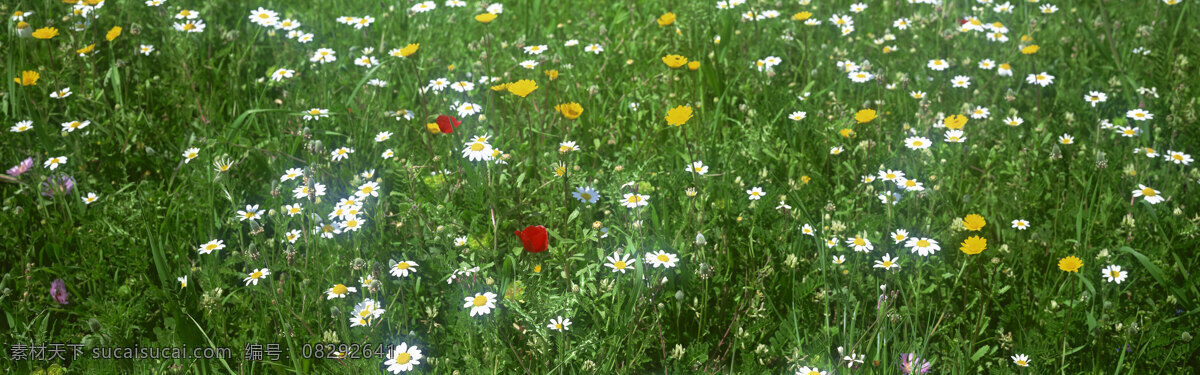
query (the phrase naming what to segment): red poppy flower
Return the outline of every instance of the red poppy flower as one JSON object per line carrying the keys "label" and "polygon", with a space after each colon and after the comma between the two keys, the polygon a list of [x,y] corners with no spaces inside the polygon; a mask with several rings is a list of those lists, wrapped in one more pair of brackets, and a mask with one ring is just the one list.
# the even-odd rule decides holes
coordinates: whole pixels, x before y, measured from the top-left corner
{"label": "red poppy flower", "polygon": [[546,228],[540,225],[535,226],[528,226],[523,231],[519,230],[514,232],[520,239],[526,252],[535,253],[546,251],[548,248],[548,236]]}
{"label": "red poppy flower", "polygon": [[462,122],[456,118],[452,116],[444,115],[439,115],[436,120],[436,122],[438,125],[440,132],[444,134],[449,134],[453,132]]}

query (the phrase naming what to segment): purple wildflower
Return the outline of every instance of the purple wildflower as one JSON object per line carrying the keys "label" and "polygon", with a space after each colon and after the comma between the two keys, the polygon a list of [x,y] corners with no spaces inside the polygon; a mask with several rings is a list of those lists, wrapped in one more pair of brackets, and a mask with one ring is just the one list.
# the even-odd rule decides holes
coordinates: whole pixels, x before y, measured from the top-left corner
{"label": "purple wildflower", "polygon": [[15,178],[28,171],[32,167],[34,162],[32,158],[27,158],[19,164],[7,170],[6,173],[10,176]]}
{"label": "purple wildflower", "polygon": [[61,279],[55,279],[52,283],[51,287],[50,292],[55,301],[63,305],[69,304],[68,303],[67,299],[69,294],[66,289],[65,282]]}
{"label": "purple wildflower", "polygon": [[70,176],[61,174],[54,176],[48,176],[41,186],[43,196],[50,197],[57,193],[70,194],[74,188],[75,180]]}
{"label": "purple wildflower", "polygon": [[923,360],[916,356],[915,353],[906,353],[900,355],[901,367],[902,373],[907,375],[912,374],[923,374],[928,373],[931,369],[931,363]]}

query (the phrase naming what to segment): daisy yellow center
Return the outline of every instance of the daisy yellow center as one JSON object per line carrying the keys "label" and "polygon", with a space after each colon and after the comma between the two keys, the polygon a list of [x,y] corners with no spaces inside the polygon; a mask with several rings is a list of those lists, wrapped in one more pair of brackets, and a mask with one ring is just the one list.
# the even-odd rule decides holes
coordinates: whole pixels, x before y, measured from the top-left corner
{"label": "daisy yellow center", "polygon": [[626,200],[630,203],[637,203],[641,201],[641,199],[640,197],[636,195],[632,195]]}
{"label": "daisy yellow center", "polygon": [[950,139],[952,141],[958,141],[959,139],[959,137],[955,136],[951,136]]}
{"label": "daisy yellow center", "polygon": [[477,307],[480,307],[485,305],[488,301],[487,297],[480,295],[481,296],[477,296],[472,300],[472,304]]}
{"label": "daisy yellow center", "polygon": [[1183,160],[1184,158],[1182,154],[1173,154],[1171,157],[1175,160]]}
{"label": "daisy yellow center", "polygon": [[182,16],[187,16],[191,14],[192,13],[188,10],[182,10],[179,14]]}
{"label": "daisy yellow center", "polygon": [[358,223],[358,221],[356,220],[351,220],[346,222],[346,227],[350,228],[357,227]]}
{"label": "daisy yellow center", "polygon": [[368,194],[372,192],[373,192],[373,187],[367,186],[362,189],[363,194],[364,193],[366,193]]}
{"label": "daisy yellow center", "polygon": [[657,256],[656,259],[661,262],[668,262],[671,260],[670,259],[667,255],[663,254],[661,254]]}
{"label": "daisy yellow center", "polygon": [[341,284],[337,284],[331,289],[331,293],[333,294],[337,294],[339,295],[348,293],[348,289],[345,285]]}
{"label": "daisy yellow center", "polygon": [[1091,96],[1090,99],[1090,100],[1094,101],[1098,101],[1100,100],[1099,97],[1095,96]]}
{"label": "daisy yellow center", "polygon": [[627,263],[619,260],[613,263],[614,268],[618,269],[624,269],[627,267]]}
{"label": "daisy yellow center", "polygon": [[1116,270],[1109,271],[1112,278],[1119,278],[1120,274],[1120,272]]}
{"label": "daisy yellow center", "polygon": [[214,244],[209,244],[205,246],[205,250],[207,250],[211,251],[216,249],[218,245]]}
{"label": "daisy yellow center", "polygon": [[396,266],[397,269],[401,270],[405,270],[410,268],[410,267],[409,263],[405,262],[399,262]]}
{"label": "daisy yellow center", "polygon": [[332,225],[328,225],[328,224],[321,227],[322,231],[326,233],[330,233],[334,231],[334,227]]}
{"label": "daisy yellow center", "polygon": [[887,268],[888,268],[892,266],[893,262],[891,261],[885,261],[880,264],[884,267]]}
{"label": "daisy yellow center", "polygon": [[906,180],[905,182],[905,186],[908,187],[914,187],[917,185],[916,181],[912,180]]}
{"label": "daisy yellow center", "polygon": [[72,122],[70,125],[71,128],[76,128],[80,126],[81,124],[80,122],[76,121],[77,122]]}
{"label": "daisy yellow center", "polygon": [[271,17],[267,14],[265,13],[261,13],[257,16],[261,19],[268,19]]}
{"label": "daisy yellow center", "polygon": [[861,73],[857,73],[856,76],[858,78],[864,78],[866,77],[865,74]]}
{"label": "daisy yellow center", "polygon": [[893,238],[898,241],[904,240],[906,237],[906,236],[902,234],[898,234]]}
{"label": "daisy yellow center", "polygon": [[186,23],[183,27],[184,30],[193,30],[196,28],[195,24],[191,23]]}
{"label": "daisy yellow center", "polygon": [[1045,76],[1040,74],[1036,76],[1036,79],[1039,80],[1044,80],[1045,78]]}
{"label": "daisy yellow center", "polygon": [[554,326],[556,327],[554,328],[561,331],[563,329],[563,325],[561,323],[556,323]]}
{"label": "daisy yellow center", "polygon": [[896,175],[892,173],[889,173],[885,175],[885,179],[892,179],[896,178]]}
{"label": "daisy yellow center", "polygon": [[1070,138],[1064,138],[1060,141],[1064,144],[1070,144],[1072,141],[1072,139]]}
{"label": "daisy yellow center", "polygon": [[255,213],[253,212],[246,212],[244,215],[244,217],[249,218],[251,218],[255,216]]}
{"label": "daisy yellow center", "polygon": [[811,371],[806,374],[807,375],[822,375],[819,372],[815,371]]}
{"label": "daisy yellow center", "polygon": [[339,155],[343,155],[346,154],[347,151],[344,149],[340,149],[337,151]]}
{"label": "daisy yellow center", "polygon": [[1156,191],[1150,188],[1146,188],[1142,189],[1142,194],[1145,196],[1152,197],[1157,195]]}
{"label": "daisy yellow center", "polygon": [[193,152],[189,153],[188,152],[187,158],[192,159],[190,158],[194,158],[198,156],[197,153]]}
{"label": "daisy yellow center", "polygon": [[928,241],[924,240],[920,240],[916,242],[917,247],[926,247],[930,246],[930,243]]}
{"label": "daisy yellow center", "polygon": [[1139,118],[1144,117],[1145,117],[1145,115],[1141,113],[1136,113],[1134,116]]}
{"label": "daisy yellow center", "polygon": [[314,109],[312,110],[311,110],[308,112],[312,115],[316,115],[320,114],[320,110]]}
{"label": "daisy yellow center", "polygon": [[591,195],[588,193],[582,193],[581,192],[580,197],[585,200],[589,200],[591,199]]}
{"label": "daisy yellow center", "polygon": [[263,276],[261,271],[256,271],[249,276],[253,279],[258,279],[262,277]]}
{"label": "daisy yellow center", "polygon": [[409,353],[405,352],[406,353],[401,353],[397,355],[395,362],[400,365],[408,364],[411,360],[411,356]]}
{"label": "daisy yellow center", "polygon": [[569,146],[567,146],[563,145],[565,146],[560,146],[560,152],[566,152],[571,150],[571,147]]}
{"label": "daisy yellow center", "polygon": [[478,151],[482,151],[485,147],[482,143],[475,143],[470,146],[470,150],[478,152]]}
{"label": "daisy yellow center", "polygon": [[1027,364],[1028,363],[1024,360],[1020,360],[1016,363],[1020,366],[1026,366]]}
{"label": "daisy yellow center", "polygon": [[864,246],[865,244],[865,240],[860,238],[855,238],[853,242],[854,245],[857,246]]}
{"label": "daisy yellow center", "polygon": [[758,196],[762,193],[755,191],[757,192],[752,192],[751,195],[756,196]]}

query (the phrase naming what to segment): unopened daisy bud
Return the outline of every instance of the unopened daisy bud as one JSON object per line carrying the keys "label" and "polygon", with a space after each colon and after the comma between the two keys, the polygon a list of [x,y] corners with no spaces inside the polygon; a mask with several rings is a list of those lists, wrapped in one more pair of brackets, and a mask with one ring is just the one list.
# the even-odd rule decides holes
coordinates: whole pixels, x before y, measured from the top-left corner
{"label": "unopened daisy bud", "polygon": [[705,238],[703,234],[698,232],[695,237],[695,244],[698,246],[703,246],[707,243]]}

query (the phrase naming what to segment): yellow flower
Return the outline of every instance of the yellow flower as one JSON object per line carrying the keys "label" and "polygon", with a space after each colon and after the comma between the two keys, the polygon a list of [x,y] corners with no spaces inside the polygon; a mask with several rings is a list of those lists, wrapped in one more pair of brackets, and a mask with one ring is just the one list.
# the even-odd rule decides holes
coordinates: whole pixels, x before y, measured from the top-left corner
{"label": "yellow flower", "polygon": [[507,87],[508,91],[514,94],[523,98],[527,96],[530,93],[538,88],[536,82],[529,80],[521,80],[508,84]]}
{"label": "yellow flower", "polygon": [[475,16],[475,20],[481,23],[487,24],[495,20],[498,16],[493,13],[486,13],[484,14],[480,14]]}
{"label": "yellow flower", "polygon": [[963,224],[966,229],[972,231],[977,231],[983,228],[986,224],[986,220],[982,216],[975,214],[968,214],[963,220]]}
{"label": "yellow flower", "polygon": [[797,21],[804,21],[808,19],[812,16],[812,13],[807,11],[803,11],[795,14],[792,16],[792,20]]}
{"label": "yellow flower", "polygon": [[657,21],[660,27],[668,26],[674,23],[676,19],[676,15],[674,13],[668,12],[659,17]]}
{"label": "yellow flower", "polygon": [[969,255],[973,255],[978,254],[985,250],[987,246],[987,239],[977,236],[973,236],[968,238],[967,238],[962,242],[960,250],[964,253]]}
{"label": "yellow flower", "polygon": [[856,134],[852,129],[848,128],[843,128],[839,133],[842,137],[849,138],[855,136]]}
{"label": "yellow flower", "polygon": [[670,110],[665,118],[669,125],[680,126],[685,124],[692,116],[693,112],[691,106],[682,106],[682,105]]}
{"label": "yellow flower", "polygon": [[33,36],[38,39],[50,39],[60,34],[57,29],[53,27],[46,27],[44,28],[38,29],[34,31]]}
{"label": "yellow flower", "polygon": [[1037,53],[1040,47],[1037,45],[1030,45],[1021,49],[1021,53],[1027,55],[1029,55]]}
{"label": "yellow flower", "polygon": [[565,118],[573,120],[578,118],[583,112],[583,108],[580,104],[572,102],[573,103],[569,103],[561,104],[555,106],[555,110],[562,114]]}
{"label": "yellow flower", "polygon": [[1027,35],[1022,35],[1022,36],[1020,39],[1021,42],[1028,42],[1033,40],[1031,36]]}
{"label": "yellow flower", "polygon": [[694,71],[698,70],[700,67],[700,62],[698,61],[692,61],[687,64],[689,70]]}
{"label": "yellow flower", "polygon": [[75,51],[81,55],[83,55],[88,54],[94,50],[95,44],[92,44],[82,48]]}
{"label": "yellow flower", "polygon": [[491,89],[495,91],[504,91],[508,89],[508,83],[502,83],[497,85],[491,86]]}
{"label": "yellow flower", "polygon": [[962,129],[968,120],[965,116],[961,115],[952,115],[944,119],[944,124],[947,128],[952,129]]}
{"label": "yellow flower", "polygon": [[802,174],[801,179],[802,184],[806,184],[810,183],[811,179],[811,177],[807,175],[803,175]]}
{"label": "yellow flower", "polygon": [[438,124],[434,123],[427,123],[426,127],[429,132],[435,134],[440,134],[441,132],[439,127]]}
{"label": "yellow flower", "polygon": [[876,111],[872,109],[864,109],[857,112],[854,117],[856,121],[860,124],[869,122],[873,120],[877,117]]}
{"label": "yellow flower", "polygon": [[678,68],[684,65],[688,62],[688,58],[678,55],[667,55],[662,58],[662,60],[665,64],[671,68]]}
{"label": "yellow flower", "polygon": [[114,40],[116,38],[121,35],[122,31],[122,28],[118,26],[114,26],[106,35],[106,40],[110,42]]}
{"label": "yellow flower", "polygon": [[1059,269],[1066,272],[1077,272],[1083,266],[1083,262],[1078,258],[1074,256],[1069,256],[1059,260],[1058,265]]}
{"label": "yellow flower", "polygon": [[23,86],[31,86],[36,85],[37,80],[40,78],[40,74],[35,71],[23,71],[20,77],[14,79],[15,82]]}
{"label": "yellow flower", "polygon": [[414,44],[409,44],[400,50],[401,57],[407,57],[417,52],[419,48],[419,43]]}
{"label": "yellow flower", "polygon": [[549,77],[550,80],[555,80],[559,77],[559,72],[556,70],[546,70],[545,69],[544,74]]}

